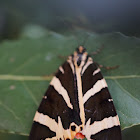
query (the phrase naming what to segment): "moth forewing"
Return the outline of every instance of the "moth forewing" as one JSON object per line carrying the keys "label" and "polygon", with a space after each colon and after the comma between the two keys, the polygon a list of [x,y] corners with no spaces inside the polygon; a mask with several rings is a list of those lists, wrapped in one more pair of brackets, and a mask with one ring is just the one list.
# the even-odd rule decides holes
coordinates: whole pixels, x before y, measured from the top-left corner
{"label": "moth forewing", "polygon": [[50,83],[50,84],[35,115],[33,125],[31,130],[29,140],[39,140],[43,139],[48,140],[71,140],[80,135],[77,134],[81,134],[82,139],[84,135],[88,140],[121,140],[121,132],[119,120],[114,106],[113,101],[108,90],[106,82],[101,73],[100,69],[96,65],[90,56],[89,56],[84,47],[80,46],[76,50],[73,55],[69,56],[66,62],[61,66],[60,66],[58,71]]}

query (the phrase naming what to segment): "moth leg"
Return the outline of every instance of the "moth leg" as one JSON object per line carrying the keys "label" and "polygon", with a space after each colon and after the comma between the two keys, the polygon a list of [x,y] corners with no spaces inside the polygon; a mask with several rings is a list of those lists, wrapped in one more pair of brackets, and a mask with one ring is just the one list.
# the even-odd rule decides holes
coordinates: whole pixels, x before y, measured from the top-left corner
{"label": "moth leg", "polygon": [[68,56],[64,56],[60,55],[57,57],[62,60],[67,60]]}
{"label": "moth leg", "polygon": [[120,65],[110,66],[99,65],[100,68],[103,68],[107,70],[117,69],[119,66]]}
{"label": "moth leg", "polygon": [[[51,79],[52,77],[56,75],[56,72],[57,74],[60,69],[60,66],[59,69],[56,71],[50,74],[42,76],[46,79],[52,80]],[[57,57],[60,58],[62,60],[67,60],[68,56],[64,56],[60,55]]]}
{"label": "moth leg", "polygon": [[110,66],[106,66],[99,64],[96,62],[96,64],[99,68],[103,68],[107,70],[117,69],[119,66],[120,65]]}
{"label": "moth leg", "polygon": [[90,54],[91,55],[96,55],[100,53],[103,49],[104,48],[104,44],[95,51]]}

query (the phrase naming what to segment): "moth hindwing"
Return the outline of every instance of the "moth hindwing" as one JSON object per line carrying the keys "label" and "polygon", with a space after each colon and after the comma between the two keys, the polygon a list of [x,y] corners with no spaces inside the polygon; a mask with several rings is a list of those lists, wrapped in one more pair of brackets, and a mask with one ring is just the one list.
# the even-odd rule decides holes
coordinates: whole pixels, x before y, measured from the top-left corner
{"label": "moth hindwing", "polygon": [[60,66],[58,71],[51,81],[49,86],[35,115],[34,120],[30,134],[29,139],[32,140],[72,140],[77,134],[81,134],[89,140],[121,140],[121,132],[119,119],[114,106],[113,101],[108,90],[106,82],[101,73],[100,69],[96,65],[91,57],[89,56],[84,47],[80,46],[76,50],[73,55],[69,56],[66,62],[61,66]]}

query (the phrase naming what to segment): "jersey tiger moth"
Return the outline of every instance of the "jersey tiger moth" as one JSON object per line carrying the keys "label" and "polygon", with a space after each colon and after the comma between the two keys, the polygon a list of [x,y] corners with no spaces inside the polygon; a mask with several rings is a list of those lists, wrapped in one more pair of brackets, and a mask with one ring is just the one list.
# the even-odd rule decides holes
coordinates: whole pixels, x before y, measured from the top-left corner
{"label": "jersey tiger moth", "polygon": [[49,86],[35,115],[34,120],[30,134],[29,140],[72,140],[75,138],[81,138],[81,139],[85,137],[89,140],[121,140],[121,132],[119,119],[114,106],[113,101],[109,92],[108,87],[105,80],[102,75],[100,69],[96,65],[91,57],[89,56],[84,47],[80,46],[76,50],[73,55],[69,56],[66,62],[61,66],[60,66],[58,71],[51,81]]}

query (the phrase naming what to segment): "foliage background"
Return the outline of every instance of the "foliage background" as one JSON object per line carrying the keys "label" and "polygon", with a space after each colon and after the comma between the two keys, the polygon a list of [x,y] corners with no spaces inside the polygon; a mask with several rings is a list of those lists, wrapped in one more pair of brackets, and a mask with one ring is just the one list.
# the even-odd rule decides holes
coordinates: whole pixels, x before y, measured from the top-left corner
{"label": "foliage background", "polygon": [[[113,2],[107,1],[103,3],[96,1],[83,1],[69,2],[61,0],[59,1],[52,1],[50,0],[46,1],[32,0],[28,1],[26,0],[22,1],[14,0],[12,2],[9,0],[0,0],[0,39],[1,43],[0,46],[4,48],[3,51],[1,48],[2,53],[10,52],[10,46],[12,46],[13,42],[22,47],[26,44],[25,50],[27,50],[32,54],[33,45],[37,45],[32,43],[38,40],[40,46],[41,42],[44,45],[42,40],[45,40],[45,36],[48,40],[48,28],[52,33],[56,32],[53,39],[56,38],[60,38],[62,34],[65,36],[72,36],[76,37],[77,33],[75,33],[75,30],[82,30],[83,35],[77,39],[79,41],[84,40],[85,37],[84,32],[90,32],[92,35],[108,33],[119,32],[123,33],[126,36],[130,36],[129,43],[132,43],[135,38],[139,43],[130,49],[138,49],[139,45],[140,29],[140,20],[139,16],[140,10],[139,8],[140,2],[136,1],[131,2],[127,1],[121,1]],[[122,131],[124,140],[135,139],[133,140],[138,140],[140,139],[139,135],[140,125],[139,125],[128,128]],[[25,140],[29,137],[16,134],[11,134],[0,131],[0,139],[5,140]],[[40,83],[38,86],[42,87],[42,94],[45,90],[45,85]],[[48,71],[48,73],[54,72],[57,68],[52,65],[52,70]],[[64,36],[65,40],[63,45],[69,43],[72,45]],[[136,68],[136,72],[140,73],[139,64]],[[7,69],[5,69],[0,68],[0,74]],[[64,52],[64,54],[68,55],[69,51]],[[14,48],[18,55],[17,47]],[[32,45],[29,49],[27,49],[28,45]],[[98,48],[99,44],[94,44]],[[58,47],[62,46],[58,43]],[[8,71],[11,67],[7,67]],[[127,52],[126,46],[124,47]],[[74,49],[70,49],[71,52]],[[59,61],[59,65],[60,63],[63,61]],[[139,94],[139,89],[137,89],[137,90]],[[0,82],[1,86],[3,86]],[[59,53],[56,54],[59,55]],[[136,96],[139,97],[139,95]]]}

